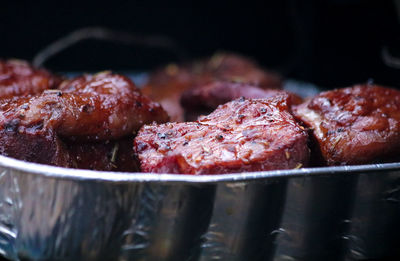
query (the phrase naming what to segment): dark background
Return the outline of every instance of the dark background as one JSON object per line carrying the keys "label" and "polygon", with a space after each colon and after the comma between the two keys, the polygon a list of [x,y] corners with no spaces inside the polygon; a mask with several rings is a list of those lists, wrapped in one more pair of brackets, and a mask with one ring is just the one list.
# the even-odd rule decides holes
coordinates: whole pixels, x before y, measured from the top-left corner
{"label": "dark background", "polygon": [[[217,50],[229,50],[253,57],[265,67],[276,70],[289,77],[312,82],[325,87],[341,87],[355,83],[367,81],[371,79],[378,83],[400,87],[400,70],[391,68],[385,65],[382,59],[382,49],[386,46],[393,55],[400,54],[400,29],[395,0],[347,0],[270,0],[259,3],[249,1],[239,4],[234,4],[229,1],[202,2],[188,6],[167,4],[162,1],[109,1],[105,2],[71,1],[3,1],[0,10],[0,57],[13,57],[31,60],[39,51],[50,43],[72,31],[82,27],[100,26],[119,31],[126,31],[138,36],[163,35],[175,40],[187,54],[187,59],[210,55]],[[117,43],[87,40],[70,48],[46,62],[46,67],[56,71],[72,71],[81,70],[88,71],[109,69],[118,70],[150,70],[162,64],[178,60],[178,56],[171,51],[136,45],[122,45]]]}

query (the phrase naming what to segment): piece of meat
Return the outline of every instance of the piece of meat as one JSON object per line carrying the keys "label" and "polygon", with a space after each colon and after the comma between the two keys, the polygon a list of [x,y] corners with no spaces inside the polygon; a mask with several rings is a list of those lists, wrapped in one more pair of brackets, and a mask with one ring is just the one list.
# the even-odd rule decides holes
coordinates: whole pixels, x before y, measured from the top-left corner
{"label": "piece of meat", "polygon": [[14,96],[22,96],[30,94],[37,94],[47,89],[51,89],[56,88],[61,81],[61,78],[54,75],[43,69],[35,68],[25,61],[19,60],[0,60],[0,98],[10,98]]}
{"label": "piece of meat", "polygon": [[230,53],[218,53],[209,58],[191,63],[179,65],[171,64],[162,69],[155,72],[150,75],[148,82],[142,91],[156,101],[160,102],[164,108],[170,115],[172,121],[184,121],[184,112],[179,102],[181,95],[185,90],[203,85],[216,80],[247,83],[259,86],[263,88],[271,88],[278,89],[282,88],[282,80],[280,76],[274,73],[265,71],[256,63],[251,59],[238,55]]}
{"label": "piece of meat", "polygon": [[294,108],[295,115],[307,126],[311,129],[314,139],[316,151],[327,165],[347,165],[371,163],[381,161],[396,160],[400,160],[400,91],[373,85],[359,85],[349,88],[340,89],[324,92],[318,95],[304,103]]}
{"label": "piece of meat", "polygon": [[137,171],[136,161],[132,148],[133,136],[144,123],[163,122],[168,121],[168,116],[159,104],[151,101],[147,97],[143,96],[130,80],[123,76],[104,72],[93,76],[87,75],[63,82],[57,90],[46,90],[41,94],[5,99],[0,99],[0,154],[32,162],[68,167],[82,168],[100,170]]}
{"label": "piece of meat", "polygon": [[270,98],[253,100],[242,98],[220,106],[214,112],[207,116],[199,118],[197,122],[156,124],[143,126],[134,142],[134,147],[139,159],[142,172],[194,174],[217,174],[237,172],[271,170],[296,168],[307,165],[309,157],[309,150],[307,146],[307,133],[295,120],[289,111],[290,101],[289,95],[278,95]]}
{"label": "piece of meat", "polygon": [[51,130],[59,136],[67,139],[88,141],[116,139],[134,133],[144,124],[154,122],[164,122],[168,121],[168,116],[159,104],[152,101],[143,95],[128,78],[120,75],[105,72],[94,75],[84,75],[71,80],[64,81],[57,90],[47,90],[39,95],[15,98],[2,102],[0,109],[0,128],[11,124],[15,125],[17,131],[32,134],[39,134]]}
{"label": "piece of meat", "polygon": [[259,87],[245,83],[239,83],[223,81],[214,81],[200,87],[188,89],[182,94],[180,102],[185,111],[185,116],[186,120],[196,120],[198,116],[210,113],[220,105],[241,97],[256,99],[257,98],[266,98],[285,93],[292,99],[292,104],[300,104],[303,100],[295,94],[286,91],[274,89],[263,89]]}
{"label": "piece of meat", "polygon": [[132,147],[133,141],[133,136],[129,137],[123,138],[116,140],[94,142],[75,143],[66,141],[66,146],[71,159],[74,161],[74,167],[80,169],[85,169],[105,171],[139,172],[139,166]]}

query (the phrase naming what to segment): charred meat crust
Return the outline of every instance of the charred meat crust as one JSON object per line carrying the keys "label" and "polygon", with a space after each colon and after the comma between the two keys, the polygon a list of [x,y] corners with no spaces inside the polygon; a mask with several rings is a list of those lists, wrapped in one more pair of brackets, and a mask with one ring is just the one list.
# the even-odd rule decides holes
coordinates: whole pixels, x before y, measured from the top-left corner
{"label": "charred meat crust", "polygon": [[316,151],[320,151],[323,161],[321,164],[333,165],[349,165],[370,163],[390,159],[400,159],[400,91],[375,85],[358,85],[353,87],[324,92],[318,95],[304,103],[294,108],[294,112],[297,118],[311,129],[314,142],[316,145]]}
{"label": "charred meat crust", "polygon": [[74,167],[101,170],[136,171],[137,167],[132,148],[133,136],[142,125],[147,123],[168,121],[169,117],[159,104],[152,101],[143,95],[127,77],[106,72],[93,75],[86,75],[62,82],[58,89],[46,90],[42,93],[0,100],[0,154],[28,161],[65,167]]}

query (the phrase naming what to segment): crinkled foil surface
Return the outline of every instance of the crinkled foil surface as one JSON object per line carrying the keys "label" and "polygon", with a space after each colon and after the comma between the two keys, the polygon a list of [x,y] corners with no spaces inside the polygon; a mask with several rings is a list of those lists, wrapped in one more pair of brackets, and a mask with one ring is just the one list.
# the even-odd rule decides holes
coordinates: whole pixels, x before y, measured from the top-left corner
{"label": "crinkled foil surface", "polygon": [[400,163],[248,173],[214,176],[200,176],[94,172],[59,168],[23,162],[0,156],[0,254],[12,260],[338,260],[375,258],[398,254],[400,207]]}

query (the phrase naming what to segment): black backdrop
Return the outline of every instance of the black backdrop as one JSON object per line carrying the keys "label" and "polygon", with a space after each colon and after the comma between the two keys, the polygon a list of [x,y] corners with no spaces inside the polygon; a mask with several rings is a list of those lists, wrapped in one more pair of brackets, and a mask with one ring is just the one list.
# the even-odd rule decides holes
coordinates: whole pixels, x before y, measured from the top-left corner
{"label": "black backdrop", "polygon": [[[396,86],[400,86],[400,70],[389,68],[382,60],[382,48],[386,45],[394,56],[398,51],[400,31],[396,6],[394,0],[351,0],[270,0],[259,3],[248,1],[236,5],[228,1],[203,2],[189,6],[165,4],[166,1],[121,1],[117,0],[104,2],[72,1],[3,1],[0,8],[0,57],[12,57],[30,59],[41,49],[53,41],[78,28],[90,26],[101,26],[140,35],[164,35],[176,40],[187,52],[190,58],[208,55],[217,50],[229,50],[245,54],[253,57],[265,66],[279,71],[286,76],[313,82],[326,87],[340,87],[372,79],[379,83]],[[77,45],[58,55],[45,64],[52,70],[101,70],[105,69],[124,70],[128,69],[141,70],[149,70],[161,64],[176,60],[176,56],[166,51],[141,46],[124,46],[113,43],[88,40]]]}

